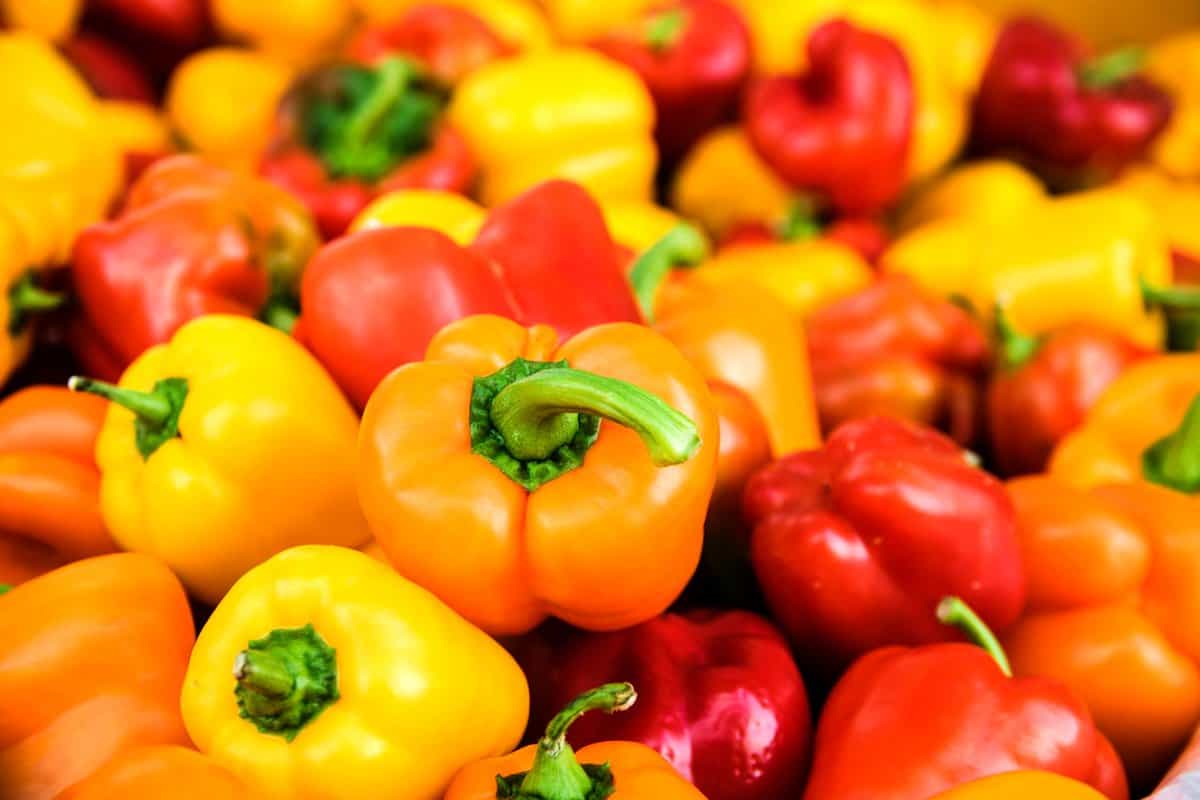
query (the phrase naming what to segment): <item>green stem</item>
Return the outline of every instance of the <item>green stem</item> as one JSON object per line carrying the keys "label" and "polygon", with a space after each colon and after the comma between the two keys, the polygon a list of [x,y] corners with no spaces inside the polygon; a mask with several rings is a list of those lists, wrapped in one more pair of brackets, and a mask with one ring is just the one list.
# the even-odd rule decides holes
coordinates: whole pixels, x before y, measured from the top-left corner
{"label": "green stem", "polygon": [[1005,676],[1012,677],[1012,669],[1006,654],[994,634],[983,621],[967,604],[957,597],[948,596],[942,599],[937,608],[937,618],[941,623],[955,627],[964,632],[971,641],[986,651],[995,661]]}
{"label": "green stem", "polygon": [[234,691],[241,717],[251,722],[260,732],[282,736],[288,741],[293,740],[303,727],[338,699],[336,653],[315,630],[311,624],[300,628],[275,629],[263,638],[249,642],[247,648],[236,656],[233,673],[237,683]]}
{"label": "green stem", "polygon": [[267,303],[262,312],[262,318],[265,323],[288,334],[292,332],[299,317],[299,313],[286,302],[272,300]]}
{"label": "green stem", "polygon": [[1166,318],[1169,350],[1190,352],[1195,350],[1200,338],[1200,288],[1188,286],[1157,287],[1142,281],[1141,288],[1144,302],[1149,307],[1162,309]]}
{"label": "green stem", "polygon": [[1,596],[10,591],[13,587],[8,584],[0,584],[0,596]]}
{"label": "green stem", "polygon": [[689,16],[684,8],[674,8],[660,13],[651,18],[646,30],[645,41],[652,51],[660,53],[674,46],[684,31]]}
{"label": "green stem", "polygon": [[57,309],[65,303],[67,296],[63,293],[51,292],[37,286],[35,282],[36,274],[33,270],[28,270],[10,286],[8,293],[9,307],[9,316],[7,323],[9,333],[13,335],[19,334],[25,328],[31,316],[37,313]]}
{"label": "green stem", "polygon": [[817,210],[814,201],[809,198],[802,197],[795,200],[789,208],[783,219],[778,222],[775,229],[776,236],[783,241],[803,241],[815,238],[821,235],[823,228],[818,219]]}
{"label": "green stem", "polygon": [[1014,370],[1029,362],[1036,354],[1042,343],[1042,337],[1021,333],[1013,326],[1002,305],[997,304],[994,313],[994,323],[1000,359],[1004,368]]}
{"label": "green stem", "polygon": [[687,223],[680,223],[647,249],[638,259],[630,272],[629,279],[638,303],[647,322],[653,322],[655,301],[660,286],[672,269],[682,266],[695,266],[707,258],[708,248],[705,238],[696,227]]}
{"label": "green stem", "polygon": [[1141,289],[1144,302],[1149,306],[1163,308],[1167,310],[1200,310],[1200,287],[1186,287],[1182,286],[1160,287],[1152,285],[1142,281]]}
{"label": "green stem", "polygon": [[367,140],[374,129],[404,93],[415,72],[413,68],[408,62],[401,59],[389,58],[379,63],[376,68],[378,80],[372,92],[350,118],[343,132],[342,145],[352,148],[361,147]]}
{"label": "green stem", "polygon": [[286,698],[294,690],[296,681],[287,667],[287,662],[273,652],[258,650],[246,650],[239,653],[235,661],[234,676],[242,688],[269,698],[279,699]]}
{"label": "green stem", "polygon": [[149,392],[135,390],[80,376],[72,376],[68,382],[68,389],[95,394],[129,410],[135,415],[134,427],[136,447],[145,460],[167,441],[179,436],[179,421],[188,393],[188,381],[183,377],[170,377],[158,380]]}
{"label": "green stem", "polygon": [[1200,393],[1191,402],[1178,429],[1154,443],[1144,451],[1142,459],[1144,477],[1149,481],[1189,494],[1200,491]]}
{"label": "green stem", "polygon": [[1139,71],[1144,60],[1145,50],[1139,46],[1131,46],[1111,52],[1080,65],[1077,72],[1080,83],[1091,89],[1103,89],[1119,83],[1131,77]]}

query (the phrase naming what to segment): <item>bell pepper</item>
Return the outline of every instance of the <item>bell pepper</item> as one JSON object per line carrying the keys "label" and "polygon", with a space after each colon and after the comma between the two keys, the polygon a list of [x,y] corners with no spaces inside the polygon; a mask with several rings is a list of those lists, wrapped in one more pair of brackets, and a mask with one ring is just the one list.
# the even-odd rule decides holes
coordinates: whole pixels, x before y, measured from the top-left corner
{"label": "bell pepper", "polygon": [[439,190],[403,189],[382,195],[370,204],[354,219],[349,228],[350,233],[382,227],[414,226],[430,228],[445,234],[457,244],[467,246],[473,241],[486,217],[487,211],[462,195]]}
{"label": "bell pepper", "polygon": [[1121,50],[1090,60],[1082,45],[1050,23],[1028,17],[1011,20],[999,34],[973,105],[973,148],[981,153],[1010,152],[1018,155],[1055,185],[1074,186],[1099,184],[1145,154],[1155,137],[1166,127],[1171,113],[1171,101],[1167,93],[1139,74],[1140,50]]}
{"label": "bell pepper", "polygon": [[304,349],[280,331],[244,317],[213,314],[187,322],[166,343],[147,350],[125,371],[119,387],[76,376],[70,388],[99,395],[113,402],[95,447],[101,474],[101,511],[112,536],[124,549],[155,554],[170,565],[193,594],[211,605],[250,567],[288,546],[307,543],[361,544],[369,537],[353,487],[356,416],[328,375]]}
{"label": "bell pepper", "polygon": [[176,745],[158,745],[130,749],[121,753],[103,767],[62,795],[60,800],[109,800],[114,797],[171,798],[178,800],[244,800],[247,796],[245,787],[227,770],[195,751]]}
{"label": "bell pepper", "polygon": [[[542,4],[533,0],[432,0],[437,5],[462,9],[475,16],[501,40],[516,51],[547,49],[555,44],[555,39]],[[418,7],[431,5],[430,0],[352,0],[368,27],[388,25],[402,15]]]}
{"label": "bell pepper", "polygon": [[1016,331],[1003,314],[997,313],[999,364],[987,389],[987,413],[991,447],[990,453],[999,472],[1009,476],[1039,472],[1044,469],[1056,444],[1083,423],[1087,413],[1111,382],[1127,367],[1152,353],[1110,331],[1092,325],[1080,324],[1065,327],[1040,336],[1032,336]]}
{"label": "bell pepper", "polygon": [[793,186],[817,192],[839,210],[849,213],[870,213],[884,208],[898,195],[905,182],[913,116],[912,79],[903,53],[891,40],[838,19],[816,29],[808,39],[809,70],[803,75],[765,78],[750,86],[743,108],[748,138],[765,161]]}
{"label": "bell pepper", "polygon": [[179,695],[195,633],[184,590],[166,565],[146,555],[122,553],[83,560],[33,579],[0,596],[0,638],[4,643],[4,655],[0,662],[0,706],[6,710],[0,722],[0,795],[9,800],[52,800],[104,767],[109,760],[142,745],[187,743],[187,737],[179,712]]}
{"label": "bell pepper", "polygon": [[890,237],[888,230],[880,221],[866,217],[845,217],[823,222],[806,212],[804,202],[798,202],[791,212],[773,227],[762,223],[750,223],[734,227],[720,243],[721,250],[730,247],[802,240],[822,236],[851,248],[869,263],[875,262],[887,247]]}
{"label": "bell pepper", "polygon": [[848,421],[873,414],[887,414],[943,429],[960,445],[972,446],[981,432],[983,398],[981,384],[990,363],[990,344],[979,324],[967,311],[898,275],[887,276],[850,295],[822,307],[809,316],[805,323],[815,391],[823,429],[829,431]]}
{"label": "bell pepper", "polygon": [[577,697],[552,719],[538,742],[503,757],[484,760],[467,766],[458,773],[443,796],[443,800],[639,800],[704,800],[704,796],[649,747],[634,742],[613,741],[594,744],[575,752],[566,740],[566,733],[573,723],[589,711],[603,710],[608,713],[628,710],[638,698],[633,686],[627,682],[601,685]]}
{"label": "bell pepper", "polygon": [[212,0],[209,4],[213,24],[221,39],[246,42],[272,59],[297,67],[310,67],[332,57],[353,26],[355,10],[352,0],[313,0],[289,7],[283,16],[277,8],[250,0]]}
{"label": "bell pepper", "polygon": [[204,0],[88,0],[87,7],[90,17],[102,27],[117,30],[146,46],[165,47],[176,53],[185,52],[200,47],[210,34],[209,3]]}
{"label": "bell pepper", "polygon": [[165,105],[168,117],[184,147],[225,166],[246,171],[252,171],[269,145],[279,104],[292,80],[292,68],[262,53],[234,47],[213,47],[190,55],[172,72],[166,93]]}
{"label": "bell pepper", "polygon": [[572,44],[580,44],[594,39],[607,33],[615,26],[634,24],[640,16],[656,4],[656,0],[540,0],[539,4],[548,18],[554,32],[559,40]]}
{"label": "bell pepper", "polygon": [[313,214],[323,234],[329,239],[342,234],[356,215],[378,194],[399,188],[426,188],[466,192],[475,176],[475,163],[461,136],[441,119],[446,98],[443,90],[428,80],[414,63],[390,57],[375,66],[335,65],[306,75],[290,92],[281,105],[275,141],[259,166],[260,173],[302,199]]}
{"label": "bell pepper", "polygon": [[1149,49],[1145,63],[1146,75],[1170,93],[1173,101],[1173,112],[1166,128],[1154,142],[1150,155],[1154,162],[1170,175],[1180,178],[1193,179],[1200,178],[1200,84],[1200,30],[1193,29],[1162,40]]}
{"label": "bell pepper", "polygon": [[634,71],[587,49],[563,48],[525,53],[488,64],[470,74],[457,87],[448,110],[448,123],[462,134],[481,167],[479,194],[485,205],[497,205],[550,178],[564,178],[578,182],[600,200],[649,200],[658,156],[653,139],[654,112],[651,96]]}
{"label": "bell pepper", "polygon": [[56,309],[66,301],[65,295],[44,289],[37,284],[41,276],[26,259],[25,243],[20,224],[0,200],[0,285],[7,289],[0,292],[0,319],[6,322],[0,338],[0,383],[25,361],[32,347],[35,323],[41,314]]}
{"label": "bell pepper", "polygon": [[918,189],[903,203],[896,226],[899,231],[906,232],[929,222],[955,217],[1002,221],[1018,218],[1047,197],[1046,189],[1038,178],[1016,163],[999,159],[984,159],[967,163],[952,170],[940,178]]}
{"label": "bell pepper", "polygon": [[[655,244],[683,222],[682,218],[671,210],[648,201],[610,202],[601,204],[605,224],[618,250],[622,259],[627,261],[631,267],[635,257]],[[707,251],[707,240],[701,242]]]}
{"label": "bell pepper", "polygon": [[[745,514],[753,529],[750,544],[751,559],[770,609],[799,652],[823,670],[838,669],[869,650],[893,644],[923,644],[953,639],[953,631],[939,624],[933,612],[942,596],[960,593],[993,626],[1002,630],[1017,620],[1025,595],[1014,511],[1001,483],[968,462],[965,452],[943,435],[912,423],[885,417],[868,417],[842,425],[830,435],[823,448],[788,455],[756,474],[745,489]],[[843,797],[835,791],[818,797]]]}
{"label": "bell pepper", "polygon": [[663,161],[675,164],[701,136],[730,116],[749,71],[750,61],[750,38],[745,25],[737,11],[722,0],[674,0],[669,4],[647,9],[636,23],[618,27],[593,41],[590,46],[635,70],[646,84],[655,102],[656,114],[655,136]]}
{"label": "bell pepper", "polygon": [[146,71],[129,52],[105,37],[89,32],[80,32],[61,45],[62,52],[81,73],[92,89],[99,97],[125,100],[153,105],[156,100],[156,92]]}
{"label": "bell pepper", "polygon": [[291,548],[246,571],[220,603],[198,637],[188,667],[180,703],[187,732],[200,750],[243,780],[252,796],[269,800],[384,798],[419,800],[438,796],[459,768],[474,760],[503,753],[518,741],[527,719],[528,687],[521,669],[499,645],[458,616],[432,595],[366,554],[340,547],[312,545]]}
{"label": "bell pepper", "polygon": [[375,25],[368,25],[358,31],[347,46],[346,54],[352,62],[370,65],[376,64],[387,58],[404,55],[414,58],[439,84],[452,86],[476,68],[498,58],[513,54],[514,48],[502,39],[475,13],[467,8],[446,4],[413,5],[393,20]]}
{"label": "bell pepper", "polygon": [[976,644],[953,642],[910,648],[880,648],[858,660],[841,678],[826,703],[817,730],[811,774],[805,800],[923,800],[974,779],[1021,770],[1048,770],[1088,784],[1110,800],[1125,800],[1129,796],[1121,761],[1089,716],[1087,707],[1064,684],[1040,678],[1015,678],[993,634],[966,603],[949,596],[937,604],[936,620],[962,629]]}
{"label": "bell pepper", "polygon": [[1200,733],[1194,735],[1169,771],[1162,779],[1157,789],[1147,800],[1188,800],[1200,783],[1200,771],[1198,761],[1200,754]]}
{"label": "bell pepper", "polygon": [[149,347],[166,341],[184,322],[206,313],[260,314],[287,330],[294,318],[294,294],[300,271],[318,243],[311,219],[295,199],[266,181],[229,172],[191,156],[178,156],[155,163],[131,189],[123,213],[113,220],[90,227],[75,240],[72,271],[80,305],[99,342],[121,363],[127,364]]}
{"label": "bell pepper", "polygon": [[582,691],[622,675],[642,687],[643,701],[619,716],[587,715],[572,726],[572,741],[578,746],[613,740],[639,742],[653,748],[710,800],[774,800],[799,795],[807,765],[811,723],[804,683],[784,637],[766,619],[745,611],[697,611],[666,615],[618,632],[545,636],[547,647],[531,647],[533,658],[522,663],[534,689],[531,729],[540,730],[556,712]]}
{"label": "bell pepper", "polygon": [[965,783],[955,788],[937,795],[929,800],[1009,800],[1015,796],[1030,800],[1104,800],[1105,796],[1086,784],[1049,772],[1030,770],[1020,770],[987,777]]}
{"label": "bell pepper", "polygon": [[75,31],[78,20],[83,10],[84,0],[1,0],[0,5],[0,22],[6,28],[32,33],[42,38],[57,42],[65,41]]}
{"label": "bell pepper", "polygon": [[1079,193],[1033,205],[1017,217],[998,219],[956,217],[934,220],[899,237],[880,259],[883,273],[903,272],[937,293],[966,300],[976,313],[988,320],[999,302],[1016,329],[1039,334],[1077,322],[1093,323],[1115,331],[1144,346],[1156,347],[1164,340],[1161,316],[1147,312],[1143,286],[1164,287],[1170,283],[1170,256],[1151,208],[1130,193],[1115,188]]}
{"label": "bell pepper", "polygon": [[1200,261],[1200,229],[1194,223],[1200,213],[1200,182],[1193,180],[1178,180],[1165,173],[1152,168],[1135,166],[1125,171],[1116,182],[1118,186],[1139,196],[1153,209],[1171,249],[1176,269],[1176,280],[1180,278],[1181,261]]}
{"label": "bell pepper", "polygon": [[99,399],[75,395],[60,387],[36,386],[21,390],[0,401],[0,584],[17,584],[74,560],[117,550],[104,525],[99,509],[99,475],[92,455],[106,406]]}
{"label": "bell pepper", "polygon": [[[393,371],[377,388],[366,407],[360,437],[358,467],[360,497],[373,533],[397,569],[438,595],[457,611],[491,633],[525,633],[550,614],[591,630],[618,629],[649,619],[664,610],[680,593],[700,559],[704,517],[715,476],[718,425],[703,379],[675,348],[661,336],[641,326],[614,323],[586,330],[560,347],[551,327],[528,328],[498,317],[475,316],[447,326],[431,342],[424,362]],[[426,545],[434,535],[456,556],[449,562]]]}

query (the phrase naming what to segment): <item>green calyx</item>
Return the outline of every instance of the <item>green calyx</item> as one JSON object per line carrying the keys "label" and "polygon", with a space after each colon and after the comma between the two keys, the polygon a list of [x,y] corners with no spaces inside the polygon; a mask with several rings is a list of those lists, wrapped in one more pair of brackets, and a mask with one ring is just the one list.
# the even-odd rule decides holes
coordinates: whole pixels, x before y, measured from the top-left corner
{"label": "green calyx", "polygon": [[1196,395],[1190,404],[1179,427],[1173,432],[1154,443],[1143,452],[1142,460],[1143,474],[1146,480],[1182,492],[1192,494],[1200,491],[1200,395]]}
{"label": "green calyx", "polygon": [[340,66],[313,82],[313,93],[308,96],[301,113],[301,126],[306,146],[318,155],[332,177],[378,180],[401,161],[429,147],[432,127],[446,102],[445,94],[423,79],[421,73],[411,62],[390,57],[374,67]]}
{"label": "green calyx", "polygon": [[8,584],[0,584],[0,597],[10,591],[13,587]]}
{"label": "green calyx", "polygon": [[977,614],[963,601],[957,597],[947,596],[940,601],[936,610],[938,620],[943,624],[957,628],[963,632],[971,642],[979,646],[991,656],[1006,677],[1013,677],[1012,669],[1007,656],[995,635]]}
{"label": "green calyx", "polygon": [[135,414],[135,444],[143,459],[147,459],[166,442],[179,436],[179,421],[188,393],[188,379],[177,377],[169,377],[157,381],[149,392],[130,389],[85,377],[73,376],[68,380],[68,388],[73,391],[86,392],[100,396],[129,410]]}
{"label": "green calyx", "polygon": [[701,444],[694,423],[689,418],[650,393],[627,382],[568,367],[566,362],[536,362],[518,358],[497,372],[474,380],[469,416],[472,451],[488,459],[505,474],[530,492],[582,464],[587,451],[597,438],[601,418],[629,427],[639,435],[657,466],[665,466],[685,462]]}
{"label": "green calyx", "polygon": [[1168,347],[1171,351],[1186,352],[1194,351],[1200,343],[1200,287],[1185,286],[1157,287],[1143,281],[1141,287],[1144,303],[1150,308],[1157,308],[1163,311],[1167,321]]}
{"label": "green calyx", "polygon": [[1001,305],[997,303],[994,313],[994,323],[998,357],[1001,364],[1005,369],[1014,370],[1020,368],[1035,357],[1042,344],[1042,337],[1022,333],[1016,330]]}
{"label": "green calyx", "polygon": [[675,46],[682,34],[688,21],[688,12],[682,8],[672,8],[658,13],[648,20],[645,35],[646,45],[654,52],[661,53]]}
{"label": "green calyx", "polygon": [[1083,64],[1077,70],[1078,81],[1085,87],[1092,89],[1105,89],[1121,83],[1134,75],[1141,69],[1145,54],[1144,47],[1132,46],[1113,51]]}
{"label": "green calyx", "polygon": [[819,237],[824,229],[818,217],[816,205],[811,199],[802,197],[793,202],[786,214],[774,227],[774,233],[780,240],[794,242],[805,241]]}
{"label": "green calyx", "polygon": [[32,270],[28,270],[10,286],[8,291],[9,313],[7,328],[10,335],[15,336],[23,332],[28,325],[32,317],[38,313],[53,310],[63,305],[66,300],[65,294],[45,290],[35,285],[36,273]]}
{"label": "green calyx", "polygon": [[644,318],[648,323],[654,320],[655,301],[659,288],[673,268],[696,266],[708,256],[708,244],[702,233],[694,226],[687,223],[680,223],[647,249],[636,261],[629,274],[629,280]]}
{"label": "green calyx", "polygon": [[538,745],[533,765],[529,771],[508,776],[496,775],[498,800],[606,800],[615,790],[615,782],[609,765],[580,765],[573,750],[566,741],[567,730],[574,721],[588,711],[597,710],[612,713],[630,708],[638,698],[633,686],[627,683],[606,684],[579,695],[552,719]]}
{"label": "green calyx", "polygon": [[300,628],[275,629],[263,638],[251,641],[237,657],[233,668],[237,684],[234,691],[241,717],[253,723],[259,732],[281,736],[290,743],[304,727],[338,699],[336,653],[309,624]]}

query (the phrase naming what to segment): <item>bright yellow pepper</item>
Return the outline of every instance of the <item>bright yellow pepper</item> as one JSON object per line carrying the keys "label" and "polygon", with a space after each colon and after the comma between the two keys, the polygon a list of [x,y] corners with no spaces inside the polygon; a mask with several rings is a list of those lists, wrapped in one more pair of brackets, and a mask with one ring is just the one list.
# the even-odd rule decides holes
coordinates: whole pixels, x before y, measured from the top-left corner
{"label": "bright yellow pepper", "polygon": [[953,217],[965,217],[999,220],[1009,219],[1026,212],[1029,207],[1047,198],[1047,192],[1038,178],[1022,167],[1010,161],[997,159],[970,162],[949,172],[943,176],[918,190],[906,201],[897,221],[897,230],[903,232],[935,220]]}
{"label": "bright yellow pepper", "polygon": [[575,44],[583,43],[601,36],[621,26],[636,21],[642,13],[657,4],[659,0],[542,0],[542,4],[551,22],[552,27],[562,41]]}
{"label": "bright yellow pepper", "polygon": [[366,207],[354,220],[350,226],[350,232],[382,227],[411,226],[430,228],[442,232],[461,245],[467,245],[472,241],[486,218],[486,210],[463,196],[452,192],[435,190],[405,189],[382,195]]}
{"label": "bright yellow pepper", "polygon": [[[1156,140],[1152,149],[1152,159],[1169,174],[1183,178],[1200,178],[1200,28],[1162,41],[1150,49],[1146,62],[1146,74],[1172,93],[1174,106],[1168,127]],[[1199,12],[1195,23],[1200,24]]]}
{"label": "bright yellow pepper", "polygon": [[168,117],[175,130],[188,147],[223,166],[250,171],[254,169],[270,141],[279,103],[292,79],[292,69],[260,53],[235,47],[217,47],[198,52],[185,59],[173,73],[167,90],[166,105]]}
{"label": "bright yellow pepper", "polygon": [[259,0],[212,0],[210,5],[213,22],[225,39],[247,42],[273,59],[295,66],[309,66],[334,55],[339,44],[348,32],[353,21],[353,6],[349,0],[289,0],[284,7]]}
{"label": "bright yellow pepper", "polygon": [[109,137],[121,152],[166,153],[173,149],[170,128],[164,116],[155,108],[143,103],[118,100],[100,100],[99,112],[102,124]]}
{"label": "bright yellow pepper", "polygon": [[303,347],[280,331],[248,318],[211,314],[181,326],[169,343],[148,349],[127,369],[118,388],[85,379],[72,379],[72,388],[106,396],[114,401],[97,440],[96,459],[101,471],[101,513],[114,538],[124,549],[150,553],[165,561],[196,596],[213,605],[246,570],[289,546],[310,543],[360,545],[370,537],[356,496],[354,467],[358,419],[332,379]]}
{"label": "bright yellow pepper", "polygon": [[628,68],[587,49],[560,49],[527,53],[487,64],[466,77],[456,90],[448,111],[448,120],[466,139],[481,166],[481,198],[485,205],[496,205],[549,178],[563,178],[579,182],[599,200],[649,200],[658,153],[652,135],[654,112],[652,99],[638,76]]}
{"label": "bright yellow pepper", "polygon": [[1117,189],[1103,189],[1037,203],[1015,217],[998,219],[955,217],[937,220],[917,228],[896,240],[880,259],[882,271],[908,274],[936,292],[965,299],[982,315],[988,316],[1001,303],[1015,328],[1038,334],[1073,322],[1089,322],[1122,331],[1146,346],[1160,346],[1164,335],[1161,315],[1145,311],[1141,282],[1160,287],[1170,284],[1171,269],[1168,249],[1150,207],[1133,195]]}
{"label": "bright yellow pepper", "polygon": [[0,22],[6,27],[16,30],[25,31],[55,42],[62,42],[73,34],[83,7],[83,0],[0,0]]}
{"label": "bright yellow pepper", "polygon": [[1194,259],[1200,259],[1200,180],[1176,180],[1162,172],[1149,167],[1132,167],[1122,174],[1117,185],[1139,196],[1152,207],[1171,249]]}
{"label": "bright yellow pepper", "polygon": [[678,215],[667,209],[650,202],[610,202],[602,204],[602,210],[607,227],[615,242],[636,254],[640,254],[658,242],[682,221]]}
{"label": "bright yellow pepper", "polygon": [[428,800],[439,796],[456,772],[467,763],[508,752],[521,738],[528,712],[528,688],[522,671],[500,646],[429,593],[369,556],[346,548],[310,545],[287,550],[248,571],[221,601],[196,640],[184,682],[180,705],[188,733],[199,749],[238,775],[256,798],[267,800]]}
{"label": "bright yellow pepper", "polygon": [[[518,51],[544,49],[552,46],[554,37],[547,19],[534,0],[439,0],[440,3],[463,8],[474,13],[501,39]],[[354,4],[368,23],[385,23],[393,20],[412,7],[424,4],[429,0],[354,0]]]}
{"label": "bright yellow pepper", "polygon": [[991,776],[966,783],[949,791],[937,795],[929,800],[1012,800],[1019,797],[1023,800],[1104,800],[1105,796],[1086,784],[1053,773],[1037,771],[1016,771]]}

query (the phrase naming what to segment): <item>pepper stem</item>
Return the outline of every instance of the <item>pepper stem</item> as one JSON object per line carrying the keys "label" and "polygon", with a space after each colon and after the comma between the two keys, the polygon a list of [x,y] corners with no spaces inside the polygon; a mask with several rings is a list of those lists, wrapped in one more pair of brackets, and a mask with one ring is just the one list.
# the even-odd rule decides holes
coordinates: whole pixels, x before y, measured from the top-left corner
{"label": "pepper stem", "polygon": [[13,588],[10,584],[0,584],[0,596],[2,596]]}
{"label": "pepper stem", "polygon": [[673,47],[678,41],[686,26],[688,15],[684,8],[673,8],[657,14],[648,21],[645,37],[646,44],[654,53],[660,53]]}
{"label": "pepper stem", "polygon": [[1041,337],[1019,332],[1012,324],[1002,305],[997,304],[994,313],[995,334],[999,345],[998,350],[1003,366],[1008,369],[1017,369],[1030,361],[1036,354],[1042,343]]}
{"label": "pepper stem", "polygon": [[301,628],[275,629],[263,638],[252,641],[236,656],[233,672],[237,685],[234,690],[241,717],[253,723],[260,732],[279,735],[290,741],[313,719],[338,699],[336,652],[319,636],[311,624]]}
{"label": "pepper stem", "polygon": [[1200,287],[1183,287],[1179,286],[1165,287],[1160,287],[1149,284],[1142,280],[1141,289],[1144,302],[1150,306],[1164,308],[1168,310],[1200,310]]}
{"label": "pepper stem", "polygon": [[1079,65],[1077,75],[1081,84],[1090,89],[1104,89],[1117,84],[1131,77],[1139,71],[1144,60],[1145,50],[1139,46],[1130,46],[1113,51]]}
{"label": "pepper stem", "polygon": [[815,203],[807,197],[800,197],[791,204],[786,214],[775,226],[775,233],[778,238],[784,241],[804,241],[818,237],[822,231],[822,226],[818,219]]}
{"label": "pepper stem", "polygon": [[687,223],[679,223],[650,247],[638,258],[630,272],[629,279],[645,321],[653,323],[655,301],[659,288],[672,269],[682,266],[695,266],[706,258],[708,251],[707,241],[696,227]]}
{"label": "pepper stem", "polygon": [[958,628],[975,644],[981,647],[992,657],[1006,677],[1012,677],[1013,673],[1007,656],[994,634],[978,615],[963,601],[957,597],[947,596],[939,602],[936,612],[938,620],[943,624]]}
{"label": "pepper stem", "polygon": [[9,315],[7,322],[8,332],[13,335],[19,334],[24,328],[33,314],[58,308],[66,301],[66,295],[62,293],[46,291],[35,284],[36,273],[32,270],[28,270],[10,286],[8,293]]}
{"label": "pepper stem", "polygon": [[188,393],[188,383],[185,378],[171,377],[159,380],[149,392],[135,390],[80,376],[72,376],[68,382],[68,388],[73,391],[95,394],[129,410],[135,415],[134,427],[136,447],[145,460],[167,441],[179,435],[179,421]]}
{"label": "pepper stem", "polygon": [[380,62],[375,69],[379,80],[373,90],[350,118],[344,132],[344,141],[351,146],[359,146],[368,138],[373,130],[404,92],[414,72],[410,64],[400,59],[389,58]]}
{"label": "pepper stem", "polygon": [[265,323],[285,333],[291,334],[299,317],[299,313],[284,300],[281,298],[268,301],[262,312],[262,318]]}
{"label": "pepper stem", "polygon": [[1180,425],[1175,431],[1159,440],[1144,451],[1142,459],[1144,477],[1149,481],[1189,494],[1200,491],[1200,393],[1191,402]]}

